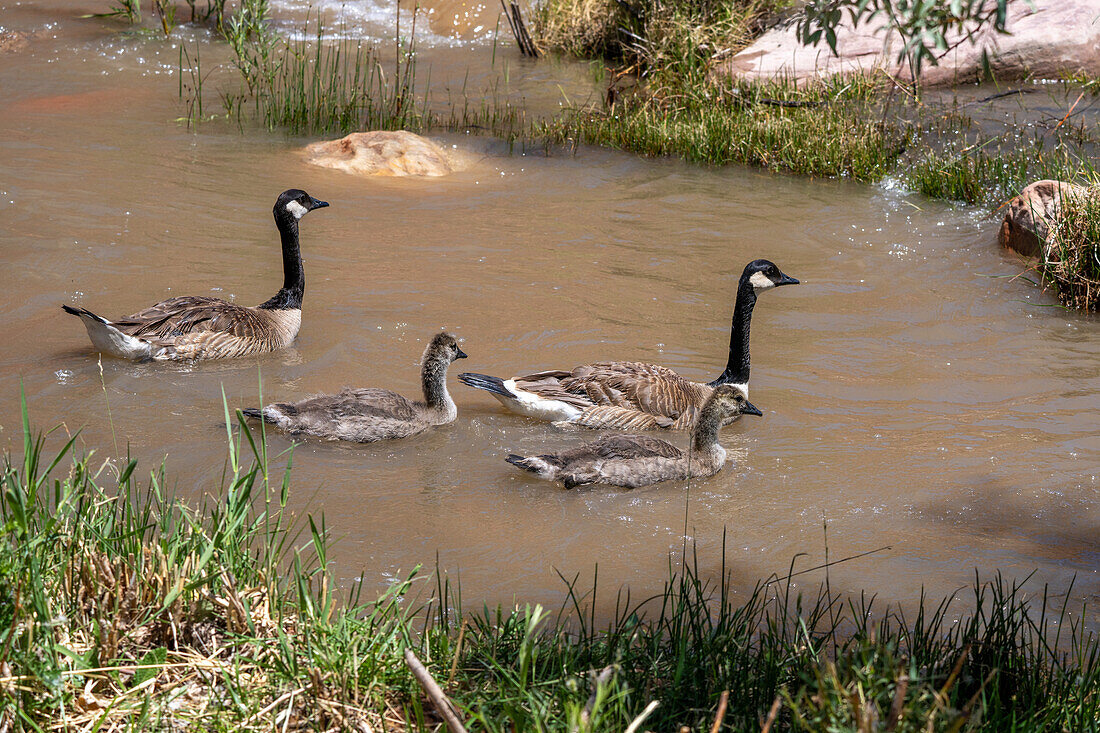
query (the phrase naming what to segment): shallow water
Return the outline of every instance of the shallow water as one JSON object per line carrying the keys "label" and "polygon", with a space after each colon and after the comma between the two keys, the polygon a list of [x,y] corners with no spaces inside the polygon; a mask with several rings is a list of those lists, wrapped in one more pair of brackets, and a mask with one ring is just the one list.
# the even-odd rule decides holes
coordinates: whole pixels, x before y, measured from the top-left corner
{"label": "shallow water", "polygon": [[[152,38],[119,35],[117,26],[74,16],[103,8],[86,3],[0,3],[4,28],[37,31],[28,51],[0,57],[0,246],[4,255],[0,367],[0,438],[18,446],[18,390],[22,379],[36,426],[81,430],[81,443],[105,457],[130,452],[149,468],[163,459],[179,493],[194,500],[217,486],[226,452],[220,393],[236,408],[256,404],[261,374],[264,398],[288,400],[346,385],[385,386],[416,395],[419,356],[427,339],[443,326],[459,335],[470,358],[457,367],[504,376],[610,358],[652,360],[695,378],[713,378],[723,368],[736,281],[746,261],[767,256],[803,284],[764,294],[754,314],[752,399],[766,417],[743,419],[722,434],[734,461],[715,478],[630,492],[597,488],[568,492],[527,477],[503,462],[504,454],[567,446],[579,438],[505,412],[488,396],[450,380],[460,414],[456,423],[404,442],[351,447],[308,440],[294,449],[293,511],[323,513],[336,538],[337,574],[378,586],[424,562],[461,574],[464,601],[561,601],[563,586],[555,571],[589,576],[598,561],[601,588],[630,584],[637,597],[658,587],[687,527],[705,570],[717,569],[725,531],[728,563],[742,591],[770,573],[822,563],[827,525],[829,558],[889,548],[833,568],[832,586],[911,603],[922,585],[936,598],[998,570],[1064,592],[1072,576],[1085,599],[1099,595],[1100,453],[1100,320],[1051,307],[1056,301],[1020,276],[1027,266],[995,245],[996,224],[982,213],[875,186],[773,175],[735,167],[708,169],[599,151],[520,156],[492,139],[443,136],[468,162],[468,169],[443,179],[364,179],[308,166],[297,151],[307,140],[211,123],[193,131],[178,123],[176,47]],[[277,193],[293,185],[332,203],[301,224],[307,281],[303,330],[293,349],[232,362],[134,365],[96,357],[79,322],[58,308],[68,302],[117,317],[176,294],[213,294],[251,304],[266,300],[281,284],[278,238],[269,213]],[[524,64],[511,56],[510,89],[536,106],[592,91],[584,65]],[[476,39],[421,48],[439,86],[457,85],[471,66],[476,89],[492,82],[491,43]],[[276,434],[269,443],[279,453],[292,443]]]}

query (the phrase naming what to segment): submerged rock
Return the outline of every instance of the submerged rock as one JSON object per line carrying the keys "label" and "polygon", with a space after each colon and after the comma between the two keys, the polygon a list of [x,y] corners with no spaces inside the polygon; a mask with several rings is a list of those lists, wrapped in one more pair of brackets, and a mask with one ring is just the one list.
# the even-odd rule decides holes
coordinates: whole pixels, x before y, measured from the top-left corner
{"label": "submerged rock", "polygon": [[1088,188],[1067,182],[1047,179],[1034,182],[1023,189],[1020,194],[1008,202],[998,238],[1001,245],[1012,249],[1026,256],[1046,256],[1051,230],[1057,223],[1063,199],[1068,196],[1080,197],[1088,194]]}
{"label": "submerged rock", "polygon": [[421,136],[405,131],[372,131],[350,134],[341,139],[314,143],[306,147],[307,161],[312,164],[362,175],[405,176],[442,176],[452,173],[454,168],[445,151],[435,143]]}
{"label": "submerged rock", "polygon": [[26,32],[7,30],[0,30],[0,54],[19,52],[28,49],[30,35]]}
{"label": "submerged rock", "polygon": [[[923,85],[941,86],[980,80],[985,72],[983,51],[988,52],[989,68],[997,81],[1027,77],[1056,78],[1069,74],[1100,75],[1100,11],[1095,0],[1033,0],[1034,9],[1025,2],[1009,3],[1005,35],[986,28],[969,40],[957,33],[948,34],[948,49],[938,55],[938,66],[924,64],[920,78]],[[854,28],[846,16],[837,30],[836,57],[823,42],[815,47],[803,45],[798,41],[794,22],[771,29],[742,51],[715,67],[713,74],[752,81],[786,78],[795,82],[841,74],[871,73],[881,69],[896,78],[910,80],[908,65],[898,62],[898,53],[905,44],[896,32],[885,30],[882,18],[875,18]]]}

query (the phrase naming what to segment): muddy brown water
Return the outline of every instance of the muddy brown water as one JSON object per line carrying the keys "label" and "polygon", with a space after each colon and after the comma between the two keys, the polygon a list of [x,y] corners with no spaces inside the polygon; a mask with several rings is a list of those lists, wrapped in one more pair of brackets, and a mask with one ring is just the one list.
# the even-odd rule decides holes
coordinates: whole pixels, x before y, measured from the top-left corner
{"label": "muddy brown water", "polygon": [[[596,562],[604,591],[629,583],[637,597],[658,588],[687,528],[707,573],[719,567],[722,539],[740,593],[770,573],[815,565],[824,559],[823,523],[831,559],[889,546],[887,550],[834,567],[832,586],[911,603],[922,585],[935,598],[997,571],[1063,592],[1073,576],[1084,599],[1100,594],[1100,436],[1100,320],[1055,308],[1053,298],[1019,276],[1026,265],[998,249],[986,213],[931,201],[889,187],[775,175],[734,167],[711,169],[596,150],[520,155],[491,138],[440,136],[470,161],[468,169],[443,179],[363,179],[306,165],[297,151],[308,140],[212,123],[191,130],[179,123],[175,47],[152,38],[120,35],[117,26],[75,17],[98,3],[0,3],[4,28],[37,32],[28,51],[0,57],[0,245],[4,258],[0,336],[0,434],[6,447],[19,446],[18,390],[22,381],[36,426],[62,425],[103,460],[130,451],[148,469],[164,459],[171,484],[191,502],[217,487],[226,455],[220,393],[236,408],[255,404],[261,378],[265,398],[288,400],[349,385],[379,385],[415,395],[424,341],[443,326],[464,339],[461,369],[505,375],[608,358],[655,360],[694,378],[714,378],[724,365],[736,279],[747,260],[767,256],[803,283],[762,295],[752,323],[752,398],[766,416],[744,419],[722,434],[734,460],[715,478],[630,492],[597,488],[568,492],[525,476],[502,461],[505,454],[566,446],[578,438],[503,411],[491,397],[450,381],[460,413],[456,423],[402,442],[353,447],[306,440],[294,450],[291,510],[323,514],[336,539],[336,575],[378,588],[422,563],[460,573],[465,601],[561,601],[563,586],[556,573],[590,575]],[[79,321],[60,312],[66,302],[117,317],[176,294],[210,294],[258,304],[281,284],[278,238],[269,211],[278,192],[293,185],[333,204],[302,221],[307,286],[303,329],[293,348],[256,358],[195,364],[128,364],[96,357]],[[510,88],[536,106],[591,92],[591,73],[582,65],[513,63]],[[490,41],[424,46],[439,84],[459,84],[468,68],[483,86],[502,72],[489,67]],[[286,436],[271,436],[273,454],[292,446]]]}

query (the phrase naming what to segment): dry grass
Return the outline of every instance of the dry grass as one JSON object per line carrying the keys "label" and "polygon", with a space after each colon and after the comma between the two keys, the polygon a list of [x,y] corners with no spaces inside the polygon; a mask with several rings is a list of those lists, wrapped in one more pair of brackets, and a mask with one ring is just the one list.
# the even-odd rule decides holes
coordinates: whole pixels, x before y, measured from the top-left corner
{"label": "dry grass", "polygon": [[604,57],[614,54],[619,47],[619,37],[618,26],[622,23],[623,11],[614,0],[546,0],[536,6],[532,20],[533,31],[539,44],[546,48],[558,50],[571,55]]}

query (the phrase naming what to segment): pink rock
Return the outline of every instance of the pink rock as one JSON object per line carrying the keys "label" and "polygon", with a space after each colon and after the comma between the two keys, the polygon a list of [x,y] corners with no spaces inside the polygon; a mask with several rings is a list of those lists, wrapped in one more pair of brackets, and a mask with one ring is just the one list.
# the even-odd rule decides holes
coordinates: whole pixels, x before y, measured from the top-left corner
{"label": "pink rock", "polygon": [[998,238],[1001,245],[1012,249],[1026,256],[1037,256],[1044,255],[1051,228],[1058,219],[1063,197],[1087,195],[1088,191],[1085,187],[1070,183],[1054,180],[1040,180],[1028,185],[1014,198],[1008,202]]}
{"label": "pink rock", "polygon": [[313,143],[306,147],[307,161],[312,164],[362,175],[407,176],[442,176],[453,172],[453,165],[444,150],[430,140],[406,131],[374,131],[350,134],[338,140]]}
{"label": "pink rock", "polygon": [[[920,78],[923,85],[939,86],[976,81],[983,76],[983,50],[988,52],[991,69],[996,79],[1004,80],[1028,77],[1053,78],[1078,72],[1093,76],[1100,75],[1100,3],[1095,0],[1033,0],[1034,9],[1021,0],[1009,2],[1005,35],[986,28],[969,40],[957,33],[948,35],[948,49],[938,56],[938,66],[924,63]],[[783,78],[799,81],[841,74],[868,73],[881,69],[893,76],[907,80],[911,78],[907,64],[897,62],[898,52],[904,45],[898,33],[884,29],[885,20],[879,16],[854,28],[847,16],[837,30],[837,56],[822,42],[816,47],[804,46],[798,41],[794,22],[771,29],[742,51],[715,67],[713,74],[754,81]]]}

